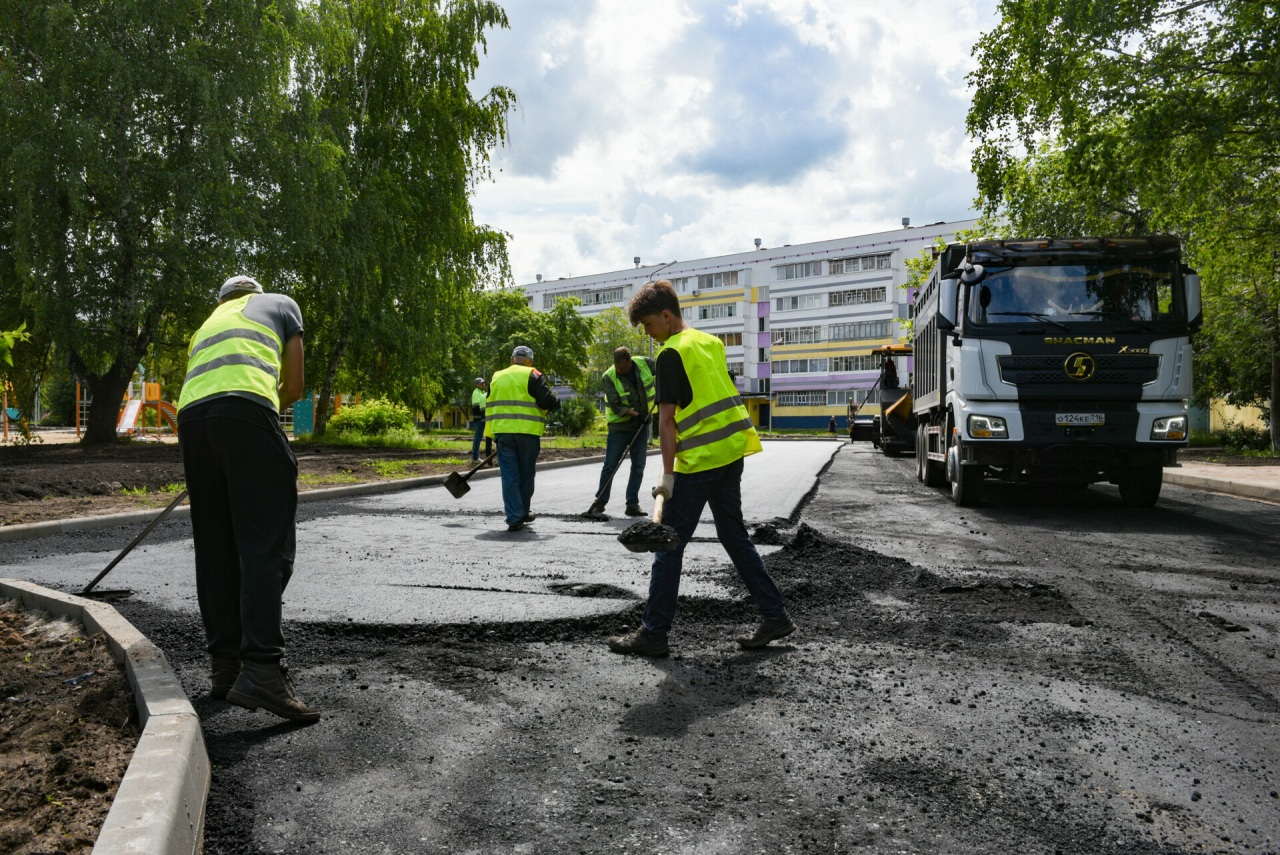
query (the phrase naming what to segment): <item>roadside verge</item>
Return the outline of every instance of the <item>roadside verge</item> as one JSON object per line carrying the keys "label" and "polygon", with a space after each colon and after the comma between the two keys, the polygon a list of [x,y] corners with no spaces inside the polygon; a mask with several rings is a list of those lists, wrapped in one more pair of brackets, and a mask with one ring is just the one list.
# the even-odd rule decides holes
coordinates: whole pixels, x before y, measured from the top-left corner
{"label": "roadside verge", "polygon": [[[60,534],[109,528],[118,526],[148,523],[162,512],[162,508],[147,510],[54,520],[0,527],[0,543],[23,540]],[[316,489],[298,492],[298,504],[333,499],[381,494],[440,485],[448,478],[446,474]],[[604,455],[593,456],[551,461],[536,464],[536,469],[540,471],[579,465],[603,463]],[[190,504],[182,504],[169,514],[169,519],[178,519],[190,516]],[[499,470],[496,466],[476,473],[471,480],[480,480],[499,476]],[[651,449],[649,455],[659,453],[657,449]]]}
{"label": "roadside verge", "polygon": [[199,719],[163,653],[109,605],[16,580],[0,579],[0,597],[19,600],[23,606],[80,621],[91,635],[102,632],[114,657],[124,665],[135,696],[142,733],[94,847],[94,855],[194,855],[202,850],[205,807],[210,785],[210,765],[204,743]]}
{"label": "roadside verge", "polygon": [[1229,467],[1246,470],[1239,473],[1232,473],[1233,477],[1225,477],[1218,472],[1208,473],[1198,466],[1192,469],[1192,465],[1184,464],[1182,468],[1190,471],[1165,469],[1163,478],[1164,484],[1224,494],[1242,498],[1280,503],[1280,480],[1273,478],[1261,478],[1249,470],[1255,467]]}

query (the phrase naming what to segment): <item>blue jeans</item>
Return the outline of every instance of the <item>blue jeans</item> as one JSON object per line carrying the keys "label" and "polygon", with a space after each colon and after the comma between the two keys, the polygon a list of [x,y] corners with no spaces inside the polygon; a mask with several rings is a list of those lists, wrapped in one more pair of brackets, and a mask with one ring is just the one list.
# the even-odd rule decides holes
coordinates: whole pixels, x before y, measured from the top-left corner
{"label": "blue jeans", "polygon": [[540,449],[540,437],[530,434],[501,433],[496,435],[497,455],[500,471],[505,518],[508,525],[513,525],[523,520],[530,511],[535,479],[535,466]]}
{"label": "blue jeans", "polygon": [[773,620],[785,617],[786,611],[781,594],[765,568],[763,562],[750,539],[742,516],[741,481],[744,463],[741,459],[722,467],[695,473],[676,473],[673,494],[664,507],[663,523],[675,529],[680,538],[680,548],[669,552],[656,554],[652,567],[649,597],[642,619],[642,627],[650,633],[665,635],[669,630],[675,615],[684,548],[693,535],[705,505],[710,503],[718,538],[728,554],[764,619]]}
{"label": "blue jeans", "polygon": [[[479,448],[481,440],[484,434],[485,424],[484,419],[473,419],[474,434],[471,455],[471,459],[473,463],[479,461]],[[491,448],[492,439],[485,438],[486,457]]]}
{"label": "blue jeans", "polygon": [[646,462],[648,438],[648,425],[643,425],[632,440],[632,431],[609,431],[607,435],[605,460],[598,489],[599,497],[596,502],[603,507],[607,505],[611,492],[611,479],[606,482],[606,477],[619,462],[626,450],[630,447],[631,459],[630,473],[625,494],[627,507],[639,505],[639,494]]}

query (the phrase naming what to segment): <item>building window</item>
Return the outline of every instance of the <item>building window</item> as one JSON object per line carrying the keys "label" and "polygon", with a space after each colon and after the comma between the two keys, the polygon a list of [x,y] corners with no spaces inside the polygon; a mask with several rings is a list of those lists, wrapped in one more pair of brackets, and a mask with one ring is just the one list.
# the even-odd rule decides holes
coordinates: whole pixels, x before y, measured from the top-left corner
{"label": "building window", "polygon": [[778,360],[772,362],[772,375],[787,374],[826,373],[828,369],[828,358],[822,358]]}
{"label": "building window", "polygon": [[830,328],[830,335],[829,340],[833,342],[844,341],[851,341],[888,338],[889,334],[890,320],[832,324]]}
{"label": "building window", "polygon": [[621,302],[624,298],[624,289],[620,287],[606,289],[574,291],[543,295],[544,309],[549,309],[562,300],[572,297],[578,299],[583,306],[590,306]]}
{"label": "building window", "polygon": [[877,390],[848,390],[836,391],[832,390],[827,392],[827,406],[847,406],[850,402],[875,404],[878,400]]}
{"label": "building window", "polygon": [[671,278],[669,281],[675,291],[682,293],[686,291],[690,277],[680,277],[678,278]]}
{"label": "building window", "polygon": [[758,348],[758,357],[757,362],[762,364],[769,363],[769,352],[767,348]]}
{"label": "building window", "polygon": [[681,312],[683,320],[687,323],[691,323],[694,319],[694,309],[691,307],[682,307]]}
{"label": "building window", "polygon": [[742,332],[734,332],[732,333],[713,333],[712,335],[720,340],[726,347],[737,346],[741,346],[742,342]]}
{"label": "building window", "polygon": [[801,391],[799,392],[780,392],[776,397],[776,404],[781,407],[823,406],[827,406],[827,393],[822,391]]}
{"label": "building window", "polygon": [[777,281],[781,281],[804,278],[820,275],[821,269],[821,262],[804,262],[779,266],[775,268]]}
{"label": "building window", "polygon": [[822,341],[822,326],[803,326],[797,327],[775,328],[771,334],[771,344],[775,346],[780,345],[817,343]]}
{"label": "building window", "polygon": [[891,269],[892,253],[877,254],[832,260],[828,262],[830,274],[834,275],[881,269]]}
{"label": "building window", "polygon": [[706,305],[697,307],[699,320],[704,320],[731,317],[736,316],[737,302],[729,302]]}
{"label": "building window", "polygon": [[779,312],[812,309],[824,307],[824,294],[810,294],[775,298],[774,310]]}
{"label": "building window", "polygon": [[882,302],[886,302],[886,287],[876,287],[833,292],[829,293],[828,305],[832,307],[839,306],[849,306]]}
{"label": "building window", "polygon": [[739,361],[740,362],[727,362],[729,372],[735,376],[742,376],[744,372],[744,363]]}
{"label": "building window", "polygon": [[879,366],[876,358],[869,354],[859,355],[834,357],[830,357],[830,369],[832,373],[877,370]]}
{"label": "building window", "polygon": [[738,271],[732,271],[728,272],[703,275],[698,276],[698,287],[700,290],[730,287],[734,287],[738,285]]}

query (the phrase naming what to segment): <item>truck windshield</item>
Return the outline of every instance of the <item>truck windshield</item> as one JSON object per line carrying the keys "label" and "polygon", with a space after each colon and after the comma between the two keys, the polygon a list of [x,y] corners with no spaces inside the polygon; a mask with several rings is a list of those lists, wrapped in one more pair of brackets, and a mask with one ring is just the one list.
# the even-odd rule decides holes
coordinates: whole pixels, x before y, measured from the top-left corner
{"label": "truck windshield", "polygon": [[1022,266],[993,269],[971,292],[969,309],[970,319],[980,324],[1025,323],[1052,319],[1053,323],[1104,321],[1165,322],[1181,320],[1181,301],[1174,301],[1174,273],[1178,262],[1169,260],[1131,262],[1103,261],[1069,265]]}

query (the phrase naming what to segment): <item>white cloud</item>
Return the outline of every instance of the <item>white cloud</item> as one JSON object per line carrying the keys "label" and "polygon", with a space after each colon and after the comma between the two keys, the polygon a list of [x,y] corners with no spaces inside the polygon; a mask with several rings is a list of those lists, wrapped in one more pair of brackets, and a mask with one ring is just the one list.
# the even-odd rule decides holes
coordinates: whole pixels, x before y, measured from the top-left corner
{"label": "white cloud", "polygon": [[512,233],[511,262],[517,282],[629,267],[636,254],[647,263],[746,250],[757,236],[769,247],[896,226],[902,215],[923,223],[967,217],[974,192],[964,120],[969,98],[963,78],[973,63],[969,52],[980,31],[994,25],[995,0],[900,0],[894,3],[740,0],[733,5],[663,0],[641,4],[595,0],[511,0],[506,6],[512,29],[491,34],[477,88],[500,84],[513,87],[521,105],[511,118],[510,144],[496,155],[495,181],[477,189],[476,219]]}

